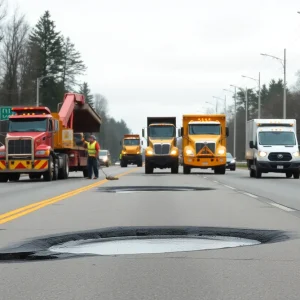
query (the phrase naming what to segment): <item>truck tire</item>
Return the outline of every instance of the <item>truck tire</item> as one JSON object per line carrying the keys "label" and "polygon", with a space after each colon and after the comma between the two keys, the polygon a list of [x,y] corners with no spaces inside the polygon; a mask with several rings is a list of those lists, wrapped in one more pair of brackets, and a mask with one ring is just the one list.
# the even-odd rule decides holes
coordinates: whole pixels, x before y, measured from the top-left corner
{"label": "truck tire", "polygon": [[0,182],[7,182],[9,177],[8,174],[0,174]]}
{"label": "truck tire", "polygon": [[59,170],[58,177],[58,179],[67,179],[69,176],[69,158],[67,154],[61,154],[62,160],[62,166]]}
{"label": "truck tire", "polygon": [[171,168],[171,173],[174,174],[178,174],[179,170],[179,163],[177,162],[178,163],[174,163]]}
{"label": "truck tire", "polygon": [[150,164],[146,163],[145,164],[145,174],[153,174],[153,168]]}
{"label": "truck tire", "polygon": [[299,179],[300,175],[300,172],[298,171],[297,171],[293,173],[293,178],[295,179]]}
{"label": "truck tire", "polygon": [[19,181],[20,177],[20,173],[11,173],[10,175],[9,173],[8,180],[11,182],[15,182]]}
{"label": "truck tire", "polygon": [[45,181],[49,181],[56,180],[58,176],[58,168],[57,164],[51,155],[49,158],[48,169],[43,175],[44,182]]}
{"label": "truck tire", "polygon": [[29,176],[30,180],[40,179],[42,175],[43,174],[37,173],[30,173]]}
{"label": "truck tire", "polygon": [[219,172],[217,173],[223,175],[226,174],[226,166],[222,166],[218,168],[219,170],[218,169]]}
{"label": "truck tire", "polygon": [[256,178],[258,179],[262,177],[262,173],[259,169],[256,163],[255,177]]}
{"label": "truck tire", "polygon": [[191,172],[191,168],[189,167],[184,165],[183,168],[183,173],[186,174],[190,174]]}

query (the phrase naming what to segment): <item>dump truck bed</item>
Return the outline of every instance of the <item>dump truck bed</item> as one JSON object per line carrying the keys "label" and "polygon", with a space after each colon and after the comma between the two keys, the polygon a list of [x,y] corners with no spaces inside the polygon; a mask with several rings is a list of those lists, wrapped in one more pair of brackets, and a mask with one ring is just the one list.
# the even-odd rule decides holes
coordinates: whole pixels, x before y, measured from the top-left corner
{"label": "dump truck bed", "polygon": [[152,124],[166,124],[164,123],[173,124],[176,128],[176,117],[148,117],[147,120],[147,126],[150,126]]}

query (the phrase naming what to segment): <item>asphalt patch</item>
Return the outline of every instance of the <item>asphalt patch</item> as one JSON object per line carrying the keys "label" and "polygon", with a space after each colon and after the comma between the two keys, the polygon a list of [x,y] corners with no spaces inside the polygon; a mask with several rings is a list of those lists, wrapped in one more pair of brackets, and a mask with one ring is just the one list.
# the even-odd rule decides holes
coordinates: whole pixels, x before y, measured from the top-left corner
{"label": "asphalt patch", "polygon": [[120,193],[141,192],[181,192],[200,191],[204,191],[215,190],[214,188],[204,187],[200,187],[180,186],[112,186],[110,187],[100,187],[99,186],[98,191],[102,192],[111,193]]}
{"label": "asphalt patch", "polygon": [[69,242],[74,241],[93,240],[93,242],[115,241],[123,239],[168,238],[201,238],[202,236],[221,237],[220,236],[241,238],[259,241],[262,244],[266,244],[282,242],[292,238],[293,234],[284,231],[272,230],[265,230],[213,227],[200,227],[182,226],[180,227],[120,227],[106,228],[90,231],[73,232],[69,233],[41,237],[34,239],[5,248],[0,249],[0,262],[18,262],[61,259],[89,256],[96,256],[89,254],[54,253],[48,248]]}

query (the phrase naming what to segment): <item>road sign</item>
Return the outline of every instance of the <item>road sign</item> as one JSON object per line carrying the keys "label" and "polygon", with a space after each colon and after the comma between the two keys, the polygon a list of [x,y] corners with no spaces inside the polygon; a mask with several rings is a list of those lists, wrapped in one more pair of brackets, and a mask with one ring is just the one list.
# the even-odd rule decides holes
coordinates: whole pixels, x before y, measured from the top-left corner
{"label": "road sign", "polygon": [[0,120],[8,120],[9,116],[13,114],[12,109],[12,107],[0,107]]}

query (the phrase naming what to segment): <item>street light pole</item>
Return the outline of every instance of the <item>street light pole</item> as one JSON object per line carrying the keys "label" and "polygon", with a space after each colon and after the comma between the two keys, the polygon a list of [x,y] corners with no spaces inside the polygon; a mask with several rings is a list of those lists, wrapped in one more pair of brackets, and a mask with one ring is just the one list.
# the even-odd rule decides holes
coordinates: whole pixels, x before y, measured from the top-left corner
{"label": "street light pole", "polygon": [[259,74],[258,79],[257,79],[243,75],[242,76],[242,77],[247,78],[248,78],[257,82],[258,82],[259,91],[258,94],[258,119],[260,119],[261,115],[261,93],[260,78],[260,71]]}
{"label": "street light pole", "polygon": [[226,94],[223,100],[223,98],[213,96],[214,99],[215,97],[216,101],[219,99],[224,101],[224,108],[225,108],[224,112],[225,116],[227,113],[226,98]]}
{"label": "street light pole", "polygon": [[[235,87],[234,98],[234,134],[233,145],[233,149],[234,157],[236,157],[236,87],[232,85],[231,86]],[[232,91],[225,89],[224,90],[224,91],[228,91],[232,93],[233,93]]]}
{"label": "street light pole", "polygon": [[37,89],[36,94],[37,92],[36,99],[36,105],[38,108],[40,100],[39,97],[39,90],[41,81],[45,78],[50,77],[49,75],[45,75],[47,76],[38,77],[37,80]]}
{"label": "street light pole", "polygon": [[286,49],[284,49],[284,57],[283,59],[267,54],[261,53],[262,56],[267,56],[277,60],[280,61],[283,66],[284,72],[284,78],[283,95],[283,119],[286,119]]}

